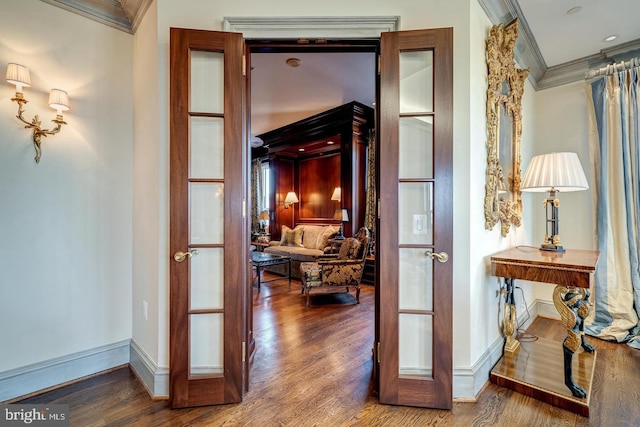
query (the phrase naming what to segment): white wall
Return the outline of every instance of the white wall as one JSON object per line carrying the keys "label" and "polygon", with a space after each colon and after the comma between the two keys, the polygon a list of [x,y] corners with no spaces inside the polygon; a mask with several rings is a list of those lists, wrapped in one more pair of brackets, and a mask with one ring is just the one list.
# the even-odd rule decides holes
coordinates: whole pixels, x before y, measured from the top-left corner
{"label": "white wall", "polygon": [[68,123],[59,134],[44,139],[41,163],[36,165],[30,134],[16,118],[17,104],[10,101],[16,89],[2,80],[0,87],[0,248],[0,373],[20,367],[129,339],[131,335],[132,175],[132,36],[36,0],[3,0],[0,16],[0,69],[4,77],[7,62],[18,62],[29,67],[33,86],[24,90],[27,99],[26,116],[29,120],[37,113],[46,127],[56,113],[47,106],[47,91],[54,86],[67,89],[72,107],[64,116]]}
{"label": "white wall", "polygon": [[[132,338],[147,354],[152,361],[158,361],[158,339],[160,324],[168,322],[168,312],[161,311],[159,301],[164,299],[167,278],[163,270],[167,265],[160,260],[165,254],[163,243],[167,236],[168,226],[161,212],[166,205],[161,205],[160,201],[167,196],[168,186],[165,164],[159,160],[168,154],[158,149],[160,128],[158,124],[159,118],[159,97],[162,89],[159,85],[156,72],[148,72],[158,68],[157,30],[156,6],[154,2],[147,11],[137,30],[134,40],[134,61],[133,68],[134,90],[134,142],[133,239],[133,333]],[[146,301],[148,313],[145,319],[143,306]],[[161,179],[161,170],[165,179]],[[167,308],[164,302],[162,308]]]}

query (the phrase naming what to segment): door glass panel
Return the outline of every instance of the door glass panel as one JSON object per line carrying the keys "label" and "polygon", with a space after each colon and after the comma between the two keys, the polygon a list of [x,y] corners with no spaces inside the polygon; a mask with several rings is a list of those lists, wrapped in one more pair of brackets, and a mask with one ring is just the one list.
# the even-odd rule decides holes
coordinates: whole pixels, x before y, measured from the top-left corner
{"label": "door glass panel", "polygon": [[433,112],[433,55],[432,51],[411,51],[411,52],[400,52],[400,113]]}
{"label": "door glass panel", "polygon": [[432,369],[433,329],[433,319],[431,315],[401,313],[399,316],[399,375],[406,376],[428,378],[432,378],[433,373]]}
{"label": "door glass panel", "polygon": [[433,117],[406,117],[399,120],[399,179],[416,178],[433,178],[433,135],[432,133]]}
{"label": "door glass panel", "polygon": [[416,244],[429,245],[433,243],[433,184],[429,182],[419,183],[405,183],[399,183],[398,198],[398,220],[399,242],[401,245],[406,244]]}
{"label": "door glass panel", "polygon": [[224,120],[221,118],[203,117],[190,117],[190,178],[208,178],[221,179],[224,175]]}
{"label": "door glass panel", "polygon": [[223,325],[223,315],[218,313],[209,313],[205,314],[192,314],[189,316],[190,324],[190,353],[189,357],[190,363],[190,376],[204,376],[219,375],[223,373],[223,356],[224,352]]}
{"label": "door glass panel", "polygon": [[192,112],[213,113],[223,113],[224,85],[224,54],[220,52],[191,51],[191,77],[190,106],[189,110]]}
{"label": "door glass panel", "polygon": [[190,219],[190,244],[219,244],[223,243],[224,231],[224,185],[221,183],[190,183],[190,196],[191,200]]}
{"label": "door glass panel", "polygon": [[432,302],[433,292],[433,276],[432,272],[433,262],[429,257],[425,256],[425,249],[406,249],[399,249],[400,266],[399,264],[399,310],[422,310],[431,311],[433,308]]}
{"label": "door glass panel", "polygon": [[190,281],[191,290],[190,295],[190,310],[205,309],[218,309],[223,308],[223,300],[224,292],[223,288],[224,280],[224,251],[220,248],[200,248],[198,255],[190,259],[190,266],[191,270]]}

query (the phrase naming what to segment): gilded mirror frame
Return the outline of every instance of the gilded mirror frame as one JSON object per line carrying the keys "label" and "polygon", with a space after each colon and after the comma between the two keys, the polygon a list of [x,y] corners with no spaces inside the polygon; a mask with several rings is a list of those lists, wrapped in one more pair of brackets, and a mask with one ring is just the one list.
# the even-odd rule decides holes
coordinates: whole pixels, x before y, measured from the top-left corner
{"label": "gilded mirror frame", "polygon": [[491,230],[499,221],[501,225],[501,234],[505,238],[513,224],[516,228],[521,225],[522,204],[520,187],[521,181],[520,162],[520,142],[522,131],[522,99],[525,81],[529,73],[529,69],[520,69],[516,67],[514,59],[514,49],[518,33],[518,24],[517,19],[504,26],[501,24],[493,26],[486,41],[486,59],[488,71],[488,81],[486,111],[487,123],[487,162],[484,207],[486,229]]}

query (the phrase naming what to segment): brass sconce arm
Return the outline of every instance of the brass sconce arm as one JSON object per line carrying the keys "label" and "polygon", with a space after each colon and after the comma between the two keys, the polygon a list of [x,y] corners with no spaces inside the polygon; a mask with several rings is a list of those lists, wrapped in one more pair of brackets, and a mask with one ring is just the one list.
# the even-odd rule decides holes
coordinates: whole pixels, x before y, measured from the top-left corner
{"label": "brass sconce arm", "polygon": [[36,151],[35,162],[39,163],[42,152],[41,146],[42,138],[59,133],[63,125],[67,123],[63,120],[62,111],[69,110],[69,99],[66,91],[58,89],[51,89],[49,96],[49,106],[56,111],[56,118],[52,121],[56,126],[51,129],[47,129],[43,128],[38,115],[35,115],[33,119],[29,121],[24,118],[25,111],[24,106],[28,101],[24,98],[22,91],[22,87],[29,87],[31,84],[28,68],[20,64],[10,63],[7,68],[6,78],[7,82],[16,86],[16,94],[11,100],[18,103],[18,112],[16,117],[25,124],[25,129],[32,129],[32,136],[34,147]]}
{"label": "brass sconce arm", "polygon": [[51,129],[43,129],[41,126],[41,122],[38,115],[35,115],[31,122],[25,120],[24,115],[25,110],[23,105],[29,102],[22,97],[15,97],[11,100],[18,103],[18,113],[16,117],[25,124],[25,128],[29,129],[33,129],[32,135],[34,147],[36,151],[36,155],[34,159],[38,164],[41,157],[42,151],[41,147],[42,137],[45,137],[49,135],[54,135],[60,132],[62,125],[67,124],[63,119],[62,115],[56,115],[56,118],[51,121],[57,125]]}

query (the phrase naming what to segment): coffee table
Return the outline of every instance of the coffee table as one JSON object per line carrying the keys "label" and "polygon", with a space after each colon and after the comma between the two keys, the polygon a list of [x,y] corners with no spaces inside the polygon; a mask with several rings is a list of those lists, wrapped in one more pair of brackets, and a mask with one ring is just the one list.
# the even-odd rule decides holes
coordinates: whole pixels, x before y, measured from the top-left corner
{"label": "coffee table", "polygon": [[288,264],[288,277],[289,285],[291,285],[291,259],[289,256],[270,254],[271,253],[258,252],[254,251],[252,254],[252,262],[256,269],[257,279],[257,283],[258,291],[260,290],[260,286],[262,282],[268,282],[276,280],[280,280],[280,278],[271,279],[267,280],[261,280],[261,269],[266,266],[281,264]]}

